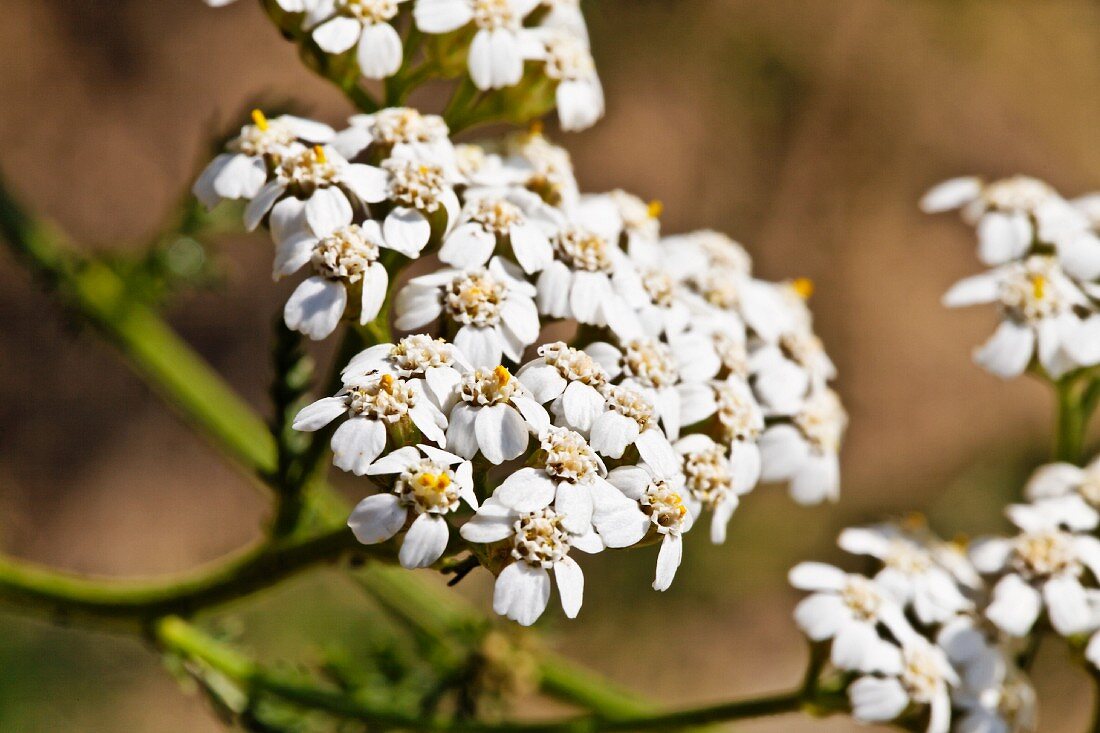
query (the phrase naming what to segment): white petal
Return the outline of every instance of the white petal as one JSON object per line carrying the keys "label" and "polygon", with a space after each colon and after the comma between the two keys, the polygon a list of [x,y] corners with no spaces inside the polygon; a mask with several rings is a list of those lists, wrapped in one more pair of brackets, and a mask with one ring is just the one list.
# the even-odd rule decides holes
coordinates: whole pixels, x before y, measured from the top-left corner
{"label": "white petal", "polygon": [[417,27],[423,32],[433,34],[447,33],[463,26],[470,22],[473,16],[471,4],[465,0],[417,0],[414,9],[414,16]]}
{"label": "white petal", "polygon": [[385,447],[387,434],[384,426],[378,421],[362,417],[356,417],[347,420],[340,425],[332,436],[331,445],[333,453],[333,465],[343,470],[359,475],[364,475],[373,461],[379,456]]}
{"label": "white petal", "polygon": [[589,487],[583,484],[575,484],[563,481],[558,484],[555,495],[554,510],[563,517],[562,526],[569,531],[575,534],[583,534],[591,529],[594,509],[592,497]]}
{"label": "white petal", "polygon": [[554,260],[541,271],[536,284],[538,292],[536,302],[541,313],[557,318],[563,318],[569,316],[569,295],[572,283],[572,273],[564,263]]}
{"label": "white petal", "polygon": [[[540,331],[540,324],[537,310],[532,300],[512,295],[502,304],[499,310],[500,317],[504,327],[505,332],[510,332],[521,345],[526,346],[535,342],[538,338]],[[518,361],[522,354],[521,349],[515,360]]]}
{"label": "white petal", "polygon": [[841,570],[831,565],[818,562],[804,562],[795,566],[788,574],[788,579],[791,585],[797,589],[811,591],[840,591],[847,584],[847,575]]}
{"label": "white petal", "polygon": [[1083,470],[1069,463],[1061,462],[1042,466],[1033,473],[1026,486],[1026,495],[1031,500],[1050,498],[1066,495],[1072,492],[1085,481],[1085,474]]}
{"label": "white petal", "polygon": [[1023,256],[1030,246],[1032,234],[1031,225],[1026,215],[1021,212],[1006,213],[990,212],[983,216],[978,226],[979,250],[980,259],[987,265],[998,265]]}
{"label": "white petal", "polygon": [[545,233],[537,226],[528,222],[521,222],[511,227],[509,234],[511,244],[516,260],[527,274],[532,274],[542,270],[552,261],[553,255],[552,247]]}
{"label": "white petal", "polygon": [[546,608],[550,594],[550,581],[549,574],[541,568],[535,568],[519,560],[507,566],[497,578],[494,589],[493,607],[495,612],[511,619],[524,626],[528,626],[534,623]]}
{"label": "white petal", "polygon": [[299,331],[314,340],[324,339],[335,330],[346,309],[347,293],[343,283],[315,276],[303,281],[291,295],[284,307],[284,319],[288,328]]}
{"label": "white petal", "polygon": [[873,677],[862,677],[850,686],[849,691],[853,717],[862,722],[883,722],[895,719],[909,705],[909,698],[900,682],[895,678],[884,679]]}
{"label": "white petal", "polygon": [[312,35],[314,40],[321,49],[327,53],[338,54],[345,52],[353,46],[359,38],[363,28],[360,23],[352,18],[344,16],[336,16],[313,30]]}
{"label": "white petal", "polygon": [[600,316],[600,304],[612,296],[611,285],[606,275],[592,272],[578,271],[573,275],[573,283],[569,296],[569,304],[573,317],[582,324],[602,325],[603,320]]}
{"label": "white petal", "polygon": [[796,427],[789,425],[777,425],[766,430],[759,439],[758,444],[762,454],[762,480],[767,481],[775,481],[789,478],[796,473],[806,461],[809,455],[809,447]]}
{"label": "white petal", "polygon": [[820,642],[833,637],[843,625],[850,621],[850,613],[839,596],[832,594],[818,593],[804,599],[795,607],[794,616],[797,625],[811,640]]}
{"label": "white petal", "polygon": [[478,367],[492,368],[501,363],[502,355],[502,339],[498,330],[494,327],[479,327],[472,325],[463,325],[454,337],[454,344],[466,354],[473,366]]}
{"label": "white petal", "polygon": [[1035,335],[1029,327],[1010,321],[1003,321],[990,339],[975,352],[974,358],[977,363],[992,373],[1003,378],[1017,377],[1024,372],[1032,356],[1035,343]]}
{"label": "white petal", "polygon": [[212,209],[220,203],[222,197],[214,187],[214,180],[236,155],[228,153],[223,153],[216,156],[206,167],[192,186],[192,193],[208,210]]}
{"label": "white petal", "polygon": [[924,194],[920,201],[920,209],[927,213],[936,213],[960,208],[980,195],[982,186],[981,180],[975,177],[960,177],[947,180],[935,186]]}
{"label": "white petal", "polygon": [[791,478],[789,492],[794,501],[802,505],[815,505],[827,500],[836,501],[839,495],[840,476],[838,455],[833,452],[822,455],[811,454]]}
{"label": "white petal", "polygon": [[991,303],[997,300],[999,296],[999,287],[1002,277],[1001,271],[995,270],[963,279],[953,285],[942,298],[943,305],[950,307],[962,307],[980,304]]}
{"label": "white petal", "polygon": [[263,188],[267,177],[267,172],[263,159],[257,156],[233,155],[226,161],[224,165],[218,168],[211,182],[214,192],[223,199],[239,199],[256,197]]}
{"label": "white petal", "polygon": [[568,618],[575,618],[578,614],[582,605],[584,584],[583,574],[578,564],[567,556],[554,564],[554,574],[563,610]]}
{"label": "white petal", "polygon": [[604,410],[605,401],[603,397],[596,389],[589,385],[579,381],[569,384],[562,395],[562,405],[565,419],[570,427],[583,433],[587,433],[591,429],[593,422]]}
{"label": "white petal", "polygon": [[461,269],[472,269],[483,266],[489,259],[496,244],[496,239],[494,235],[486,231],[481,224],[474,222],[469,222],[459,226],[449,234],[439,251],[439,259],[445,263]]}
{"label": "white petal", "polygon": [[517,515],[513,512],[499,503],[495,498],[491,497],[484,502],[473,517],[461,527],[460,533],[463,538],[471,542],[480,543],[491,543],[503,540],[514,533],[514,524]]}
{"label": "white petal", "polygon": [[362,281],[362,294],[360,323],[365,324],[375,319],[379,312],[386,298],[389,278],[386,269],[381,263],[375,262],[370,265],[364,273]]}
{"label": "white petal", "polygon": [[294,419],[292,426],[294,430],[310,432],[318,430],[328,424],[337,417],[346,412],[347,408],[345,400],[340,397],[325,397],[305,407],[298,412]]}
{"label": "white petal", "polygon": [[1084,589],[1076,578],[1065,576],[1055,576],[1044,584],[1042,593],[1052,625],[1057,633],[1063,636],[1068,636],[1086,631],[1090,625],[1091,619],[1089,603]]}
{"label": "white petal", "polygon": [[1013,550],[1013,544],[1008,540],[997,538],[982,538],[971,544],[968,553],[971,561],[979,572],[989,574],[1000,572],[1006,565]]}
{"label": "white petal", "polygon": [[341,172],[341,180],[357,198],[368,203],[375,203],[385,200],[387,191],[387,174],[381,169],[373,166],[362,164],[350,164]]}
{"label": "white petal", "polygon": [[336,230],[347,225],[351,222],[353,213],[350,203],[345,195],[339,188],[329,187],[316,190],[306,203],[305,210],[306,219],[312,231],[319,237],[327,236]]}
{"label": "white petal", "polygon": [[1001,579],[994,588],[991,602],[985,612],[987,618],[1003,631],[1011,636],[1023,637],[1031,630],[1042,608],[1041,594],[1015,574],[1010,574]]}
{"label": "white petal", "polygon": [[347,523],[358,541],[364,544],[375,544],[388,540],[400,531],[407,519],[407,510],[395,495],[387,493],[370,496],[359,502],[352,512]]}
{"label": "white petal", "polygon": [[665,534],[658,555],[655,578],[652,587],[658,591],[663,591],[669,588],[674,578],[682,558],[682,539],[679,534]]}
{"label": "white petal", "polygon": [[493,496],[500,505],[520,513],[533,512],[549,506],[555,497],[556,489],[555,482],[542,470],[530,467],[525,467],[510,475],[495,490]]}
{"label": "white petal", "polygon": [[403,49],[401,37],[388,22],[378,22],[365,27],[358,45],[357,58],[363,76],[369,79],[382,79],[394,75],[401,66]]}
{"label": "white petal", "polygon": [[399,473],[418,463],[420,459],[420,454],[416,447],[406,446],[391,452],[371,464],[366,473],[372,476]]}
{"label": "white petal", "polygon": [[610,458],[621,458],[627,446],[633,443],[639,435],[640,429],[636,421],[614,410],[610,410],[600,415],[592,424],[590,443],[591,447],[600,454]]}
{"label": "white petal", "polygon": [[637,543],[646,535],[651,524],[650,520],[641,510],[636,501],[627,497],[612,484],[600,477],[592,482],[591,488],[594,505],[592,521],[606,546],[614,548],[627,547]]}
{"label": "white petal", "polygon": [[474,427],[479,410],[464,403],[455,406],[450,414],[449,422],[446,432],[446,447],[448,451],[467,459],[473,458],[479,449]]}
{"label": "white petal", "polygon": [[277,181],[273,180],[264,185],[256,195],[249,203],[245,210],[244,219],[246,231],[253,231],[260,223],[273,205],[285,192],[285,187]]}
{"label": "white petal", "polygon": [[475,422],[475,431],[478,444],[484,457],[495,465],[520,456],[527,447],[529,436],[527,424],[517,411],[504,404],[498,404],[481,409]]}
{"label": "white petal", "polygon": [[419,516],[410,527],[402,543],[399,553],[399,561],[402,566],[409,569],[428,567],[440,558],[446,549],[449,538],[449,530],[447,522],[441,517],[425,513]]}
{"label": "white petal", "polygon": [[714,507],[711,520],[710,537],[712,544],[722,544],[726,541],[728,523],[739,504],[738,497],[731,495],[727,495]]}
{"label": "white petal", "polygon": [[530,398],[514,395],[511,401],[513,406],[517,408],[528,426],[537,434],[543,433],[550,425],[549,415],[543,407]]}
{"label": "white petal", "polygon": [[533,399],[540,403],[546,403],[560,396],[565,389],[568,383],[555,367],[544,362],[532,362],[525,366],[516,374],[516,378],[531,392]]}
{"label": "white petal", "polygon": [[431,233],[431,227],[424,215],[414,208],[397,207],[387,215],[384,222],[383,229],[386,246],[412,258],[418,255],[430,239]]}

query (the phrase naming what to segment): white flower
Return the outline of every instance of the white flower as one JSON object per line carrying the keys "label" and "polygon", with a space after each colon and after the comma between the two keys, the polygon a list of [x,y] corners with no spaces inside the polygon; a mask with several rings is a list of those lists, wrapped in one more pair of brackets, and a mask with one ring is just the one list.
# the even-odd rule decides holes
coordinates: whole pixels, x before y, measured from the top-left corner
{"label": "white flower", "polygon": [[541,6],[547,10],[538,23],[540,27],[559,29],[569,32],[587,45],[589,36],[586,23],[580,5],[580,0],[541,0]]}
{"label": "white flower", "polygon": [[444,516],[459,509],[462,500],[476,511],[478,504],[474,491],[471,464],[459,457],[427,445],[403,447],[374,462],[366,472],[373,476],[396,475],[391,492],[371,496],[362,500],[351,513],[348,524],[359,541],[365,544],[375,544],[388,540],[400,531],[408,520],[412,520],[399,551],[399,560],[402,566],[412,569],[430,566],[442,556],[449,540],[449,526]]}
{"label": "white flower", "polygon": [[283,157],[275,168],[273,175],[251,200],[245,212],[245,224],[248,231],[255,229],[275,204],[286,195],[305,201],[305,218],[314,232],[328,232],[350,221],[354,210],[365,203],[378,203],[386,198],[384,171],[372,166],[348,163],[333,147],[316,145],[311,148],[297,147],[294,152]]}
{"label": "white flower", "polygon": [[457,387],[462,375],[472,370],[472,366],[459,349],[443,340],[420,334],[413,334],[400,339],[394,344],[380,344],[369,347],[352,358],[341,373],[343,385],[352,386],[376,374],[387,373],[408,380],[422,378],[427,392],[441,409],[448,411],[458,399]]}
{"label": "white flower", "polygon": [[473,37],[468,54],[468,62],[470,77],[478,88],[484,90],[508,87],[519,83],[523,76],[524,50],[530,31],[523,28],[523,20],[538,4],[539,0],[417,0],[414,10],[415,23],[423,33],[440,34],[452,32],[472,22],[477,29]]}
{"label": "white flower", "polygon": [[227,147],[230,152],[219,154],[205,169],[193,186],[193,194],[208,208],[212,208],[225,199],[252,199],[266,182],[268,161],[274,166],[285,156],[303,148],[303,144],[325,143],[332,140],[335,133],[328,125],[289,115],[268,119],[259,109],[252,111],[252,124],[243,126],[239,135],[228,143]]}
{"label": "white flower", "polygon": [[922,211],[933,213],[962,208],[964,219],[976,226],[979,242],[979,257],[985,265],[998,265],[1022,258],[1031,251],[1036,241],[1054,244],[1063,241],[1069,243],[1072,255],[1079,255],[1081,246],[1092,250],[1089,264],[1100,275],[1100,241],[1090,247],[1083,241],[1072,242],[1088,227],[1088,218],[1063,199],[1047,183],[1025,176],[1015,176],[986,184],[975,177],[962,177],[948,180],[931,189],[921,200]]}
{"label": "white flower", "polygon": [[[276,4],[284,11],[290,13],[307,12],[317,0],[276,0]],[[211,7],[223,7],[230,4],[236,0],[204,0],[205,4]]]}
{"label": "white flower", "polygon": [[848,691],[854,719],[863,722],[884,722],[896,719],[912,704],[927,705],[930,711],[927,733],[948,733],[951,726],[951,705],[950,688],[958,684],[958,677],[943,651],[923,638],[913,634],[904,640],[900,652],[900,663],[896,668],[883,671],[883,676],[864,676],[852,683]]}
{"label": "white flower", "polygon": [[486,269],[463,270],[447,269],[412,279],[400,292],[396,300],[396,327],[402,329],[418,328],[434,320],[442,314],[447,322],[458,328],[452,340],[476,367],[490,367],[500,364],[503,355],[515,363],[520,361],[526,346],[536,341],[540,331],[538,313],[533,300],[534,288],[522,278],[522,272],[507,272],[511,265],[495,257]]}
{"label": "white flower", "polygon": [[542,48],[532,56],[544,62],[544,74],[556,83],[555,95],[559,119],[564,131],[578,131],[590,127],[603,116],[605,108],[604,93],[586,40],[568,31],[557,28],[543,27],[534,32]]}
{"label": "white flower", "polygon": [[478,192],[467,191],[466,204],[456,224],[444,241],[439,253],[440,261],[461,269],[471,269],[483,266],[496,250],[509,251],[525,273],[531,274],[543,269],[553,259],[553,251],[548,234],[558,226],[549,207],[533,194],[523,189],[515,189],[510,191]]}
{"label": "white flower", "polygon": [[798,327],[780,333],[776,342],[762,344],[750,357],[749,366],[754,388],[762,403],[774,411],[787,414],[796,412],[810,393],[821,388],[837,375],[835,367],[825,351],[821,340],[807,328]]}
{"label": "white flower", "polygon": [[972,562],[981,573],[1000,575],[985,611],[986,617],[1007,634],[1021,638],[1030,631],[1045,607],[1051,624],[1059,634],[1068,635],[1084,632],[1092,623],[1087,592],[1080,579],[1086,570],[1096,576],[1100,575],[1100,541],[1087,533],[1100,525],[1100,516],[1076,494],[1059,498],[1044,500],[1031,505],[1011,505],[1007,511],[1008,516],[1023,532],[1013,539],[989,538],[976,542],[971,549]]}
{"label": "white flower", "polygon": [[790,481],[789,489],[792,497],[799,504],[816,504],[826,500],[834,501],[838,498],[840,481],[838,452],[847,422],[847,417],[835,392],[830,389],[821,389],[813,393],[790,419],[790,423],[782,422],[768,427],[758,441],[764,464],[762,479],[766,482],[775,481]]}
{"label": "white flower", "polygon": [[[1052,378],[1057,378],[1076,367],[1092,365],[1100,361],[1100,320],[1085,295],[1065,274],[1054,257],[1036,255],[1019,262],[1013,262],[958,282],[945,295],[942,302],[950,308],[985,303],[998,303],[1003,319],[993,336],[975,352],[975,361],[994,374],[1006,378],[1017,376],[1025,371],[1034,356]],[[1079,311],[1089,316],[1084,321]]]}
{"label": "white flower", "polygon": [[1036,698],[1034,689],[1022,671],[1017,667],[1013,650],[990,639],[987,632],[973,616],[959,616],[945,624],[937,634],[935,643],[944,651],[953,667],[959,672],[960,684],[952,690],[952,703],[956,710],[954,726],[961,733],[1011,733],[1036,730]]}
{"label": "white flower", "polygon": [[314,0],[315,4],[309,15],[307,25],[312,26],[311,34],[314,40],[323,51],[334,54],[340,54],[357,45],[357,62],[363,76],[370,79],[382,79],[394,75],[402,65],[403,47],[401,37],[390,23],[399,13],[399,4],[406,0]]}
{"label": "white flower", "polygon": [[461,205],[454,189],[456,181],[444,165],[427,158],[419,158],[408,148],[401,148],[380,164],[386,178],[386,199],[395,204],[382,225],[388,239],[401,243],[410,250],[419,252],[429,240],[434,224],[440,216],[446,216],[446,226],[436,226],[440,234],[451,229],[459,214]]}
{"label": "white flower", "polygon": [[541,132],[541,127],[536,125],[528,132],[515,134],[505,139],[504,146],[507,155],[502,162],[503,169],[499,172],[507,174],[507,182],[521,185],[539,195],[550,205],[568,208],[577,202],[580,195],[570,155],[567,150],[550,142]]}
{"label": "white flower", "polygon": [[711,230],[701,230],[690,233],[674,235],[665,238],[660,242],[669,256],[665,263],[670,274],[682,281],[686,280],[712,270],[733,272],[744,277],[751,275],[752,267],[751,258],[743,246],[723,233]]}
{"label": "white flower", "polygon": [[526,451],[530,433],[540,434],[549,428],[550,421],[545,409],[532,398],[524,386],[502,365],[492,370],[477,369],[465,375],[459,385],[459,402],[452,408],[446,435],[446,449],[471,460],[479,451],[491,463],[495,465],[518,457]]}
{"label": "white flower", "polygon": [[658,556],[655,578],[652,586],[655,590],[664,591],[670,587],[682,559],[683,545],[682,535],[689,531],[694,521],[694,517],[685,500],[684,476],[676,465],[661,467],[644,463],[637,466],[621,466],[609,472],[607,480],[626,496],[636,501],[648,518],[653,530],[661,536],[661,545]]}
{"label": "white flower", "polygon": [[833,566],[816,562],[803,562],[789,572],[789,582],[797,589],[811,591],[811,595],[801,601],[795,609],[794,617],[801,630],[814,642],[831,641],[831,658],[833,665],[842,670],[866,672],[891,672],[898,668],[900,655],[895,645],[880,637],[878,627],[883,624],[894,636],[907,634],[908,626],[900,607],[887,591],[866,577],[847,573]]}
{"label": "white flower", "polygon": [[942,622],[973,606],[960,591],[955,579],[948,570],[940,566],[936,553],[893,525],[881,525],[877,527],[844,529],[838,541],[841,548],[851,553],[871,556],[881,561],[884,566],[874,577],[875,582],[890,593],[902,606],[911,606],[919,621],[928,625]]}
{"label": "white flower", "polygon": [[704,336],[693,335],[674,340],[671,345],[655,339],[643,338],[624,340],[621,349],[604,342],[592,343],[584,350],[606,370],[610,379],[623,378],[622,383],[645,393],[655,407],[667,435],[673,440],[679,436],[682,420],[684,397],[694,395],[694,384],[704,382],[716,374],[721,366],[710,339]]}
{"label": "white flower", "polygon": [[554,259],[540,273],[536,283],[538,293],[537,300],[540,312],[551,317],[573,319],[580,323],[601,326],[607,325],[618,335],[628,338],[640,335],[641,328],[636,315],[620,291],[640,287],[632,284],[638,278],[625,254],[619,248],[597,233],[568,224],[553,237]]}
{"label": "white flower", "polygon": [[761,464],[760,453],[755,444],[735,441],[728,449],[704,434],[692,434],[675,442],[674,447],[680,455],[686,493],[683,498],[693,516],[698,517],[705,508],[712,511],[710,534],[712,543],[719,544],[725,542],[727,525],[739,503],[739,496],[752,490],[760,476]]}
{"label": "white flower", "polygon": [[439,115],[423,114],[414,108],[402,107],[384,108],[376,113],[354,115],[349,120],[349,127],[337,133],[331,144],[348,159],[355,158],[365,150],[369,150],[373,159],[381,160],[389,157],[410,158],[428,161],[443,168],[448,178],[456,178],[460,176],[454,147],[449,138],[449,130],[444,120]]}
{"label": "white flower", "polygon": [[540,345],[538,349],[539,358],[529,361],[521,367],[516,376],[530,391],[534,399],[542,405],[569,395],[568,400],[591,406],[602,405],[603,399],[600,389],[608,382],[608,374],[599,363],[583,350],[573,348],[561,341]]}
{"label": "white flower", "polygon": [[596,453],[580,434],[566,428],[549,427],[540,435],[540,467],[524,467],[512,474],[502,482],[492,495],[500,504],[518,513],[528,513],[541,510],[553,504],[555,512],[562,517],[562,526],[572,533],[582,535],[594,526],[606,547],[624,547],[634,544],[644,536],[650,523],[637,504],[625,496],[605,479],[606,469]]}
{"label": "white flower", "polygon": [[382,374],[344,388],[334,396],[321,399],[305,407],[296,416],[292,425],[295,430],[311,432],[321,429],[343,414],[348,417],[332,435],[333,465],[357,475],[364,475],[386,447],[388,428],[405,437],[415,428],[428,439],[441,445],[445,438],[446,418],[423,391],[421,383],[415,380],[407,381],[388,374]]}
{"label": "white flower", "polygon": [[1049,464],[1039,467],[1032,475],[1028,482],[1025,490],[1028,499],[1032,501],[1061,497],[1075,494],[1080,496],[1093,507],[1100,507],[1100,455],[1082,469],[1070,463],[1061,462]]}
{"label": "white flower", "polygon": [[583,600],[583,575],[579,565],[567,555],[573,546],[584,552],[593,553],[603,550],[603,544],[594,529],[578,536],[565,528],[565,517],[549,507],[526,513],[512,511],[501,504],[494,495],[484,502],[475,516],[460,529],[461,536],[468,541],[478,543],[493,543],[511,539],[509,563],[499,574],[495,582],[493,605],[494,611],[526,626],[533,624],[545,610],[550,597],[550,579],[548,571],[553,570],[563,609],[568,617],[573,618],[578,614]]}
{"label": "white flower", "polygon": [[752,391],[745,379],[732,375],[723,380],[681,386],[682,406],[681,415],[685,425],[692,425],[711,417],[716,416],[716,434],[723,443],[738,441],[755,442],[764,430],[765,424],[764,413],[754,396]]}

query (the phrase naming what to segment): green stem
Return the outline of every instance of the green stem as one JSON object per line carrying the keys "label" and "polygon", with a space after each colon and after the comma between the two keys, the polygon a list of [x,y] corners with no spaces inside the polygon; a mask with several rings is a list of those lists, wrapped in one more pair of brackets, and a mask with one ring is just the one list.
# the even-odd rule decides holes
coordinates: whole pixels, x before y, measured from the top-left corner
{"label": "green stem", "polygon": [[1078,464],[1082,455],[1086,420],[1076,380],[1072,378],[1066,378],[1056,383],[1055,387],[1057,395],[1057,421],[1054,454],[1054,460]]}
{"label": "green stem", "polygon": [[247,657],[215,639],[179,617],[168,617],[158,622],[154,631],[156,639],[166,650],[205,664],[237,682],[250,694],[267,694],[304,707],[328,712],[341,717],[360,720],[382,726],[402,727],[420,731],[440,731],[456,733],[595,733],[602,731],[668,730],[725,721],[740,720],[797,712],[801,707],[800,691],[671,712],[612,720],[594,715],[579,716],[557,721],[534,723],[504,721],[491,723],[422,717],[368,702],[334,689],[319,686],[303,676],[266,670]]}
{"label": "green stem", "polygon": [[[316,564],[330,561],[348,550],[359,547],[350,531],[343,527],[275,544],[262,542],[229,558],[177,577],[145,581],[96,579],[42,567],[27,561],[0,557],[0,603],[22,609],[48,613],[55,619],[83,621],[131,628],[168,614],[188,615],[204,608],[243,597],[270,586]],[[377,556],[392,560],[392,552],[383,545],[366,548]]]}

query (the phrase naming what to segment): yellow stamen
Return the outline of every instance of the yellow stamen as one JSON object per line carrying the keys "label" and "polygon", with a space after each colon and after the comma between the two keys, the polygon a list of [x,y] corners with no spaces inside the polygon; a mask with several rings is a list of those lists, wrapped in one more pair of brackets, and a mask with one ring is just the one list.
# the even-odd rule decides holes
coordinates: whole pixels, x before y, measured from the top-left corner
{"label": "yellow stamen", "polygon": [[656,219],[660,217],[663,212],[663,203],[659,200],[654,199],[647,204],[647,213],[650,218]]}
{"label": "yellow stamen", "polygon": [[815,287],[812,280],[804,277],[799,277],[790,282],[790,287],[798,296],[804,300],[808,300],[813,295]]}
{"label": "yellow stamen", "polygon": [[910,531],[914,531],[923,529],[927,527],[927,519],[923,513],[914,511],[909,513],[902,519],[901,524],[904,528]]}
{"label": "yellow stamen", "polygon": [[544,128],[542,120],[535,120],[530,123],[528,130],[530,135],[534,137],[542,136]]}
{"label": "yellow stamen", "polygon": [[267,131],[269,128],[269,124],[268,120],[264,114],[260,109],[253,109],[251,113],[251,118],[253,121],[254,125],[262,131]]}
{"label": "yellow stamen", "polygon": [[951,540],[951,544],[958,548],[961,551],[966,551],[970,544],[970,537],[965,534],[958,534]]}
{"label": "yellow stamen", "polygon": [[1034,298],[1037,300],[1042,300],[1045,294],[1047,281],[1045,277],[1041,275],[1033,275],[1031,279]]}
{"label": "yellow stamen", "polygon": [[327,162],[327,159],[323,147],[320,145],[314,145],[313,150],[314,156],[317,162],[323,164]]}
{"label": "yellow stamen", "polygon": [[506,385],[510,381],[512,376],[508,370],[502,365],[498,365],[494,370],[494,374],[501,385]]}
{"label": "yellow stamen", "polygon": [[441,492],[446,490],[449,486],[451,482],[450,476],[445,473],[435,474],[425,473],[420,476],[419,482],[425,488]]}
{"label": "yellow stamen", "polygon": [[380,379],[380,385],[384,390],[388,391],[392,390],[394,382],[394,377],[390,374],[383,374]]}

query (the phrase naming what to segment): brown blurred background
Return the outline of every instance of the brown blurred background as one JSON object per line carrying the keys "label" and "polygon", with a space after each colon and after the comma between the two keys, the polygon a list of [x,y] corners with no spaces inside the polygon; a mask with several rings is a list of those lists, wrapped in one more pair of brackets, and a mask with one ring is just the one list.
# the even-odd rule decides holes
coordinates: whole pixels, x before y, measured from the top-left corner
{"label": "brown blurred background", "polygon": [[[1077,0],[595,0],[588,11],[610,113],[594,130],[560,139],[573,150],[582,184],[590,191],[622,186],[665,203],[665,232],[714,226],[745,242],[764,277],[811,276],[818,328],[840,369],[839,387],[852,416],[844,457],[844,498],[838,506],[800,510],[775,488],[760,489],[738,510],[727,546],[709,547],[702,532],[690,537],[684,566],[671,591],[661,596],[649,591],[652,551],[593,557],[582,619],[547,623],[553,644],[658,700],[675,705],[791,687],[800,675],[805,650],[789,616],[797,596],[785,587],[785,569],[802,558],[840,559],[832,538],[846,524],[921,508],[945,536],[1000,528],[999,509],[1048,449],[1052,406],[1044,388],[1030,381],[1000,382],[970,365],[969,352],[993,327],[990,312],[946,312],[937,301],[950,282],[977,269],[970,234],[951,217],[924,218],[914,202],[931,183],[959,173],[1033,173],[1074,195],[1100,186],[1100,3]],[[193,0],[4,0],[0,35],[0,167],[20,196],[92,249],[133,251],[164,222],[196,169],[212,130],[227,130],[250,101],[294,101],[302,111],[334,123],[350,112],[341,97],[305,71],[251,1],[216,12]],[[92,335],[71,327],[4,250],[0,260],[0,541],[5,551],[82,571],[134,575],[182,569],[229,551],[254,536],[266,509],[242,481],[155,400]],[[0,615],[0,731],[220,731],[199,699],[180,695],[155,658],[132,641],[49,627]],[[269,246],[261,236],[219,239],[211,249],[221,284],[176,300],[169,311],[174,324],[258,407],[265,409],[270,321],[290,287],[269,282]],[[298,650],[314,642],[319,620],[294,609],[306,602],[340,608],[342,590],[322,579],[290,584],[245,614],[253,637]],[[1088,715],[1089,687],[1062,666],[1063,651],[1050,643],[1037,666],[1047,731],[1081,731]],[[788,718],[739,726],[744,731],[849,731],[850,721]],[[465,593],[484,606],[489,590],[484,576],[464,582]],[[347,630],[334,610],[325,628]]]}

